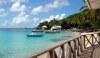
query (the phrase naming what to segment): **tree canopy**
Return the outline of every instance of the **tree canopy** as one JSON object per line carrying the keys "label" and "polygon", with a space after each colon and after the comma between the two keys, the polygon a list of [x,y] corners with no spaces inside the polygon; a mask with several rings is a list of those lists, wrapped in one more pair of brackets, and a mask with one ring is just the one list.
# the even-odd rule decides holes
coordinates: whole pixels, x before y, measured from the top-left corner
{"label": "tree canopy", "polygon": [[64,18],[65,19],[60,20],[54,19],[49,22],[47,21],[40,23],[38,27],[40,27],[40,28],[44,25],[46,25],[48,28],[49,30],[52,26],[57,25],[61,25],[62,27],[62,29],[77,28],[82,29],[91,29],[89,28],[96,29],[100,29],[100,9],[92,10],[90,10],[86,9],[78,13],[76,13],[74,14]]}

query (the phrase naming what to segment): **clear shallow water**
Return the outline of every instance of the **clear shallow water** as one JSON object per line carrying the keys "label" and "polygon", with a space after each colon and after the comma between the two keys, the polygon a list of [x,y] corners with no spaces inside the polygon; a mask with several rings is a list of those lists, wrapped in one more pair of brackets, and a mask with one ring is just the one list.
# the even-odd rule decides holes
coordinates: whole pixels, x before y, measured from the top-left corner
{"label": "clear shallow water", "polygon": [[30,56],[41,51],[45,50],[46,48],[50,48],[51,47],[56,43],[59,41],[64,40],[66,40],[63,38],[68,36],[68,38],[65,39],[67,40],[68,39],[70,35],[73,35],[73,33],[69,32],[64,32],[53,34],[44,34],[44,36],[42,37],[27,37],[26,35],[32,32],[30,31],[29,31],[25,30],[27,31],[23,30],[25,31],[19,30],[10,30],[6,29],[8,30],[0,30],[0,58],[27,58],[32,57]]}

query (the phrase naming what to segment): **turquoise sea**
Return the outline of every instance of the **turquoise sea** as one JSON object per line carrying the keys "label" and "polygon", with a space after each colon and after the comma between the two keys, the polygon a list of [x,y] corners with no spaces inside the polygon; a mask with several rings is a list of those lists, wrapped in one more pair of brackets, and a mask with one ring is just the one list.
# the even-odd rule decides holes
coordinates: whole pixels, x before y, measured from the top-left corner
{"label": "turquoise sea", "polygon": [[60,41],[64,40],[68,40],[69,38],[69,37],[73,36],[73,33],[71,32],[64,32],[52,34],[46,33],[45,32],[43,37],[27,37],[26,35],[31,33],[31,30],[33,29],[0,29],[0,58],[30,58],[33,54],[38,53],[48,48],[50,48]]}

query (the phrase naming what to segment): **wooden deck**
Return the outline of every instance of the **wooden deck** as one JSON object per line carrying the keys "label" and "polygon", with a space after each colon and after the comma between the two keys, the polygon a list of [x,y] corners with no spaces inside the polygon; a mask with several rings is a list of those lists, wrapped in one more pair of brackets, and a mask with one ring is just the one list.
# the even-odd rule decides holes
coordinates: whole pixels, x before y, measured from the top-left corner
{"label": "wooden deck", "polygon": [[69,41],[67,41],[59,45],[49,49],[37,54],[32,56],[31,58],[100,58],[100,32],[93,32],[95,33],[90,33],[81,35]]}
{"label": "wooden deck", "polygon": [[100,45],[95,45],[92,47],[90,47],[83,51],[82,54],[79,55],[80,58],[100,58]]}

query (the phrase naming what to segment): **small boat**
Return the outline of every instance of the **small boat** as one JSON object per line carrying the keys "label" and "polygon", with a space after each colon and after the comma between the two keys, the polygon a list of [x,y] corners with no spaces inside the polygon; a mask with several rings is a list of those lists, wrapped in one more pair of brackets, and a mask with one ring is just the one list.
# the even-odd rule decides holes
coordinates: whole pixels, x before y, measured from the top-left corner
{"label": "small boat", "polygon": [[32,34],[28,34],[27,37],[42,37],[44,35],[41,33],[42,34],[38,33],[30,33]]}

